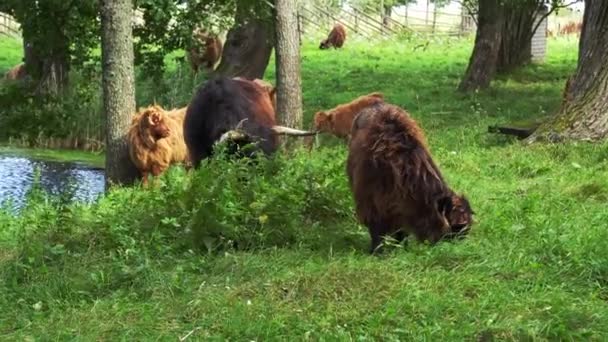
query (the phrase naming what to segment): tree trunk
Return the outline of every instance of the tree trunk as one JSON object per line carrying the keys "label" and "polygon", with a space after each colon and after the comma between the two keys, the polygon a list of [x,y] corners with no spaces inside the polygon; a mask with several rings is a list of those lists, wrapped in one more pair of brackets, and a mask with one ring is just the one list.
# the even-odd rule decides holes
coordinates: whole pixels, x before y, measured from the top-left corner
{"label": "tree trunk", "polygon": [[276,38],[276,69],[277,91],[277,112],[279,120],[285,125],[296,128],[301,128],[303,123],[302,114],[302,96],[300,66],[300,51],[298,42],[296,0],[276,0],[276,22],[275,26]]}
{"label": "tree trunk", "polygon": [[459,90],[465,92],[488,87],[495,74],[501,37],[502,19],[502,8],[500,4],[500,0],[480,0],[479,4],[478,23],[474,48],[469,63],[468,67],[459,86]]}
{"label": "tree trunk", "polygon": [[132,0],[102,0],[101,5],[102,37],[103,100],[106,117],[106,159],[105,163],[106,179],[106,188],[114,184],[126,184],[132,182],[138,174],[129,157],[126,135],[129,127],[132,114],[135,110],[134,61],[133,43],[131,22],[132,10]]}
{"label": "tree trunk", "polygon": [[507,72],[531,62],[531,39],[534,33],[534,28],[535,18],[538,13],[539,4],[538,0],[525,0],[520,2],[505,2],[504,7],[504,16],[499,54],[497,64],[497,70],[500,72]]}
{"label": "tree trunk", "polygon": [[24,52],[24,60],[27,72],[37,83],[35,89],[37,94],[42,95],[51,95],[56,96],[65,90],[68,85],[70,65],[69,43],[67,38],[62,32],[49,33],[47,32],[44,38],[47,42],[52,42],[52,48],[47,48],[44,52],[40,50],[39,44],[36,43],[36,39],[40,39],[40,37],[34,37],[24,28],[23,38]]}
{"label": "tree trunk", "polygon": [[582,31],[579,46],[579,54],[577,70],[570,78],[566,84],[562,105],[556,116],[544,123],[539,128],[527,141],[531,142],[547,138],[552,141],[565,139],[594,141],[608,138],[608,19],[608,1],[602,0],[586,0]]}
{"label": "tree trunk", "polygon": [[273,46],[273,34],[271,25],[258,18],[253,18],[245,11],[237,8],[237,13],[235,17],[235,26],[229,30],[224,47],[220,64],[216,70],[215,74],[231,77],[243,77],[249,79],[253,79],[257,78],[262,79],[269,61]]}
{"label": "tree trunk", "polygon": [[50,52],[50,54],[41,59],[41,70],[37,93],[42,94],[46,94],[56,96],[61,93],[67,88],[69,79],[70,59],[69,51],[66,45],[65,50],[63,47],[59,47]]}
{"label": "tree trunk", "polygon": [[25,32],[24,34],[23,42],[24,54],[23,61],[25,64],[27,74],[36,79],[38,79],[42,69],[42,64],[38,55],[32,43],[25,39]]}

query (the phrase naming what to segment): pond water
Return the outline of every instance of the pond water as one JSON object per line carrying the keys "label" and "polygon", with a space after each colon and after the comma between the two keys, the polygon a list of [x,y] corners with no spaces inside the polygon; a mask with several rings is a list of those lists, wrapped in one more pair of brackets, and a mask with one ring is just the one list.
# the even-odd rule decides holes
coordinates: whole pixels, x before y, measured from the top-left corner
{"label": "pond water", "polygon": [[38,169],[40,185],[47,193],[55,195],[63,194],[70,194],[71,200],[89,202],[94,200],[104,191],[105,179],[103,169],[96,169],[80,163],[75,163],[37,160],[22,156],[0,155],[0,203],[5,205],[9,204],[12,209],[17,210],[23,206],[28,192],[31,188],[36,176],[36,171]]}

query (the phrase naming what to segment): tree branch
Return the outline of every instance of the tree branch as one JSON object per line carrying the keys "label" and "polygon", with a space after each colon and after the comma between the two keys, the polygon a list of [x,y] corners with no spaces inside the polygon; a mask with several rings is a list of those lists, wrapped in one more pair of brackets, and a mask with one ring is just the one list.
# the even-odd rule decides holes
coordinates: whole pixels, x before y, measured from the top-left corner
{"label": "tree branch", "polygon": [[[540,19],[533,28],[532,32],[531,30],[531,35],[533,36],[542,22],[549,16],[555,12],[556,10],[569,7],[579,2],[581,2],[584,0],[573,0],[572,2],[565,4],[565,3],[561,5],[553,6],[551,8],[547,13],[540,17]],[[535,11],[534,18],[538,15],[545,5],[544,5],[542,1],[538,7]]]}
{"label": "tree branch", "polygon": [[460,4],[472,18],[476,25],[478,25],[477,14],[478,14],[476,10],[471,6],[470,7],[470,2],[466,0],[457,0],[455,2]]}

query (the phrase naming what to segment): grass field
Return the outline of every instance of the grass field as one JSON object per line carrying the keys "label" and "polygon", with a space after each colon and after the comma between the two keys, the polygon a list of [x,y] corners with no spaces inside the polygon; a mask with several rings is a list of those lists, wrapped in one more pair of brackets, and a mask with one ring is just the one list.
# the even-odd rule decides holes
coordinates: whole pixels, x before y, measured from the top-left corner
{"label": "grass field", "polygon": [[[342,51],[320,51],[308,41],[303,48],[303,89],[307,123],[316,110],[333,106],[369,91],[383,91],[388,100],[409,110],[426,131],[435,158],[452,187],[470,197],[478,221],[466,240],[431,247],[412,241],[377,258],[367,255],[369,239],[365,228],[356,224],[344,169],[347,149],[338,141],[323,137],[321,147],[310,153],[300,150],[251,166],[215,158],[192,176],[174,168],[155,190],[117,189],[92,206],[68,205],[60,201],[49,201],[34,191],[29,205],[18,218],[0,212],[0,340],[174,340],[187,337],[191,340],[525,340],[606,340],[608,336],[608,145],[581,144],[525,146],[509,138],[487,134],[487,125],[540,118],[556,110],[566,77],[574,70],[577,52],[575,40],[550,40],[548,61],[499,78],[490,90],[466,96],[453,92],[468,60],[472,41],[432,41],[425,51],[414,43],[382,43],[372,47],[362,42],[352,42]],[[227,240],[238,242],[238,249],[227,248]],[[272,64],[265,78],[273,79]]]}
{"label": "grass field", "polygon": [[0,51],[2,51],[0,54],[0,75],[4,76],[7,71],[22,61],[23,53],[23,45],[22,41],[14,38],[10,38],[5,36],[0,36]]}

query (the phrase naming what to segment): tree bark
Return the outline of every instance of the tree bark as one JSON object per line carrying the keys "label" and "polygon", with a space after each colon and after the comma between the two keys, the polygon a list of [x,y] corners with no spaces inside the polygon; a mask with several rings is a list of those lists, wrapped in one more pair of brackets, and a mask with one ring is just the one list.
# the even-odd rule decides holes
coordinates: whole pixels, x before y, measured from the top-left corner
{"label": "tree bark", "polygon": [[498,72],[507,72],[531,62],[531,40],[534,33],[534,25],[538,10],[542,4],[537,0],[525,0],[521,1],[507,1],[504,5],[504,15],[499,53],[497,63],[497,68]]}
{"label": "tree bark", "polygon": [[527,141],[531,142],[547,139],[551,141],[572,140],[586,140],[595,141],[608,138],[608,1],[602,0],[586,0],[583,24],[579,46],[579,54],[577,70],[569,79],[564,90],[564,98],[560,109],[554,117],[543,124],[539,128]]}
{"label": "tree bark", "polygon": [[124,184],[131,183],[137,175],[136,169],[129,157],[126,135],[129,128],[131,116],[135,109],[134,62],[133,42],[131,22],[132,10],[132,0],[102,0],[101,5],[102,36],[103,100],[106,117],[106,159],[105,163],[106,179],[106,188],[116,184]]}
{"label": "tree bark", "polygon": [[33,25],[22,25],[23,35],[24,61],[27,74],[34,80],[33,89],[37,95],[47,95],[56,96],[63,92],[67,88],[69,81],[69,73],[71,59],[69,49],[70,43],[60,20],[51,25],[46,26],[42,29]]}
{"label": "tree bark", "polygon": [[37,93],[56,96],[63,92],[68,87],[69,81],[70,57],[66,40],[66,46],[59,46],[51,51],[48,55],[41,59],[39,85],[38,83]]}
{"label": "tree bark", "polygon": [[229,30],[222,54],[221,61],[214,74],[230,77],[243,77],[248,79],[263,78],[273,47],[273,36],[271,24],[265,22],[258,18],[254,18],[245,11],[237,8],[237,13],[235,17],[235,26]]}
{"label": "tree bark", "polygon": [[480,0],[479,4],[478,23],[474,48],[470,58],[468,67],[459,86],[459,91],[467,92],[488,87],[496,72],[496,66],[500,45],[502,29],[502,7],[499,0]]}
{"label": "tree bark", "polygon": [[285,125],[296,128],[301,128],[303,123],[302,112],[302,97],[300,63],[300,53],[297,23],[296,0],[275,0],[276,12],[276,22],[275,26],[276,38],[276,70],[277,92],[277,112],[279,120]]}

